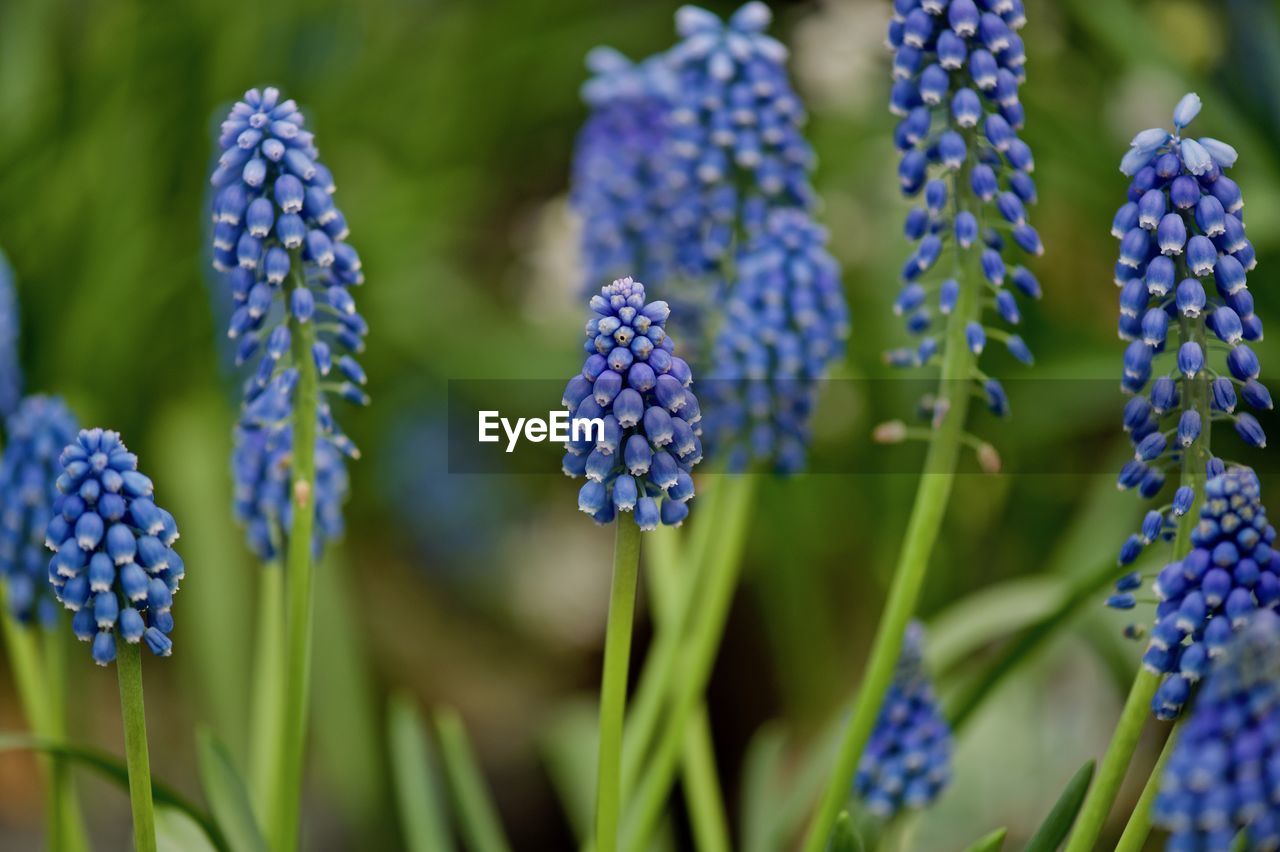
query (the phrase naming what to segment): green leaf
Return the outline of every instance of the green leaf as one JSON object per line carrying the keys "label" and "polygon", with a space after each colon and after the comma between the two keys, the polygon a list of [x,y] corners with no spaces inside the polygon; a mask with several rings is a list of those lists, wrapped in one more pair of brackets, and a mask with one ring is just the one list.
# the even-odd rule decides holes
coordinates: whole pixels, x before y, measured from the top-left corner
{"label": "green leaf", "polygon": [[1002,849],[1007,833],[1007,828],[1000,828],[981,838],[968,847],[966,852],[998,852]]}
{"label": "green leaf", "polygon": [[772,805],[776,804],[775,779],[781,775],[786,740],[784,731],[780,723],[769,723],[762,727],[752,739],[745,756],[742,774],[741,813],[741,831],[744,852],[762,852],[778,847],[773,834]]}
{"label": "green leaf", "polygon": [[474,852],[509,852],[510,847],[504,835],[497,812],[473,752],[461,720],[455,710],[441,707],[434,712],[433,721],[441,749],[443,762],[455,810],[460,822],[466,848]]}
{"label": "green leaf", "polygon": [[1070,591],[1053,610],[1018,636],[982,674],[949,705],[948,713],[953,729],[961,729],[985,698],[1025,659],[1040,648],[1087,602],[1094,601],[1102,590],[1113,581],[1115,576],[1114,558],[1099,563],[1091,573],[1074,581]]}
{"label": "green leaf", "polygon": [[430,745],[421,716],[410,698],[402,694],[392,696],[388,711],[388,733],[391,766],[403,837],[409,852],[441,852],[455,848],[448,830],[447,818],[444,812]]}
{"label": "green leaf", "polygon": [[832,832],[828,848],[830,852],[863,852],[863,846],[848,812],[844,810],[838,818]]}
{"label": "green leaf", "polygon": [[[95,771],[127,792],[128,788],[128,770],[123,761],[109,754],[94,749],[46,740],[24,734],[0,733],[0,751],[29,750],[63,758]],[[201,828],[214,848],[222,852],[233,852],[213,820],[198,807],[178,792],[152,776],[152,794],[155,805],[178,810]]]}
{"label": "green leaf", "polygon": [[1057,801],[1026,847],[1026,852],[1055,852],[1067,836],[1081,807],[1095,771],[1095,762],[1091,760],[1083,765],[1070,780]]}
{"label": "green leaf", "polygon": [[1044,618],[1058,607],[1069,589],[1066,578],[1052,576],[1018,577],[997,583],[963,597],[929,621],[929,662],[933,671],[940,676],[966,661],[994,641],[1020,631]]}
{"label": "green leaf", "polygon": [[546,769],[561,806],[580,845],[590,844],[593,814],[597,743],[597,703],[593,700],[574,699],[564,702],[551,717],[541,733],[539,743]]}
{"label": "green leaf", "polygon": [[218,848],[211,843],[208,835],[199,823],[182,810],[171,807],[156,807],[155,812],[156,836],[158,852],[218,852]]}
{"label": "green leaf", "polygon": [[197,757],[198,769],[205,796],[210,805],[213,815],[233,852],[265,852],[266,845],[254,816],[251,801],[244,781],[236,769],[224,745],[207,729],[201,728],[197,733]]}

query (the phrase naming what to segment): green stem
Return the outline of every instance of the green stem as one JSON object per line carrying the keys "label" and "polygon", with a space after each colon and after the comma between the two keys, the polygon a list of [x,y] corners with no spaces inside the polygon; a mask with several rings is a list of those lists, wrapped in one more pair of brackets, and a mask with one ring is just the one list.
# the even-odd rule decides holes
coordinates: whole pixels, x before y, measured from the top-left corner
{"label": "green stem", "polygon": [[1138,802],[1117,845],[1115,852],[1141,852],[1144,846],[1151,829],[1151,810],[1161,782],[1164,768],[1175,747],[1181,723],[1174,727],[1167,739]]}
{"label": "green stem", "polygon": [[[976,361],[966,342],[966,325],[980,317],[983,277],[974,266],[975,251],[957,251],[957,280],[960,286],[959,297],[947,324],[938,398],[950,404],[940,424],[934,429],[902,549],[862,683],[838,753],[836,769],[808,831],[803,848],[807,852],[821,852],[849,794],[859,762],[892,679],[907,625],[913,616],[951,493],[970,400],[969,383]],[[968,192],[969,179],[967,167],[956,176],[952,193],[958,207]]]}
{"label": "green stem", "polygon": [[1160,676],[1141,668],[1132,685],[1120,718],[1105,756],[1080,812],[1067,847],[1067,852],[1086,852],[1094,848],[1131,761],[1150,711],[1151,702],[1161,681]]}
{"label": "green stem", "polygon": [[[731,847],[730,834],[716,766],[713,740],[706,706],[704,701],[696,709],[689,725],[683,749],[683,786],[696,848],[705,852],[727,852]],[[656,626],[659,631],[671,631],[676,628],[672,618],[677,614],[682,594],[692,594],[693,576],[682,577],[679,569],[681,552],[675,545],[675,531],[667,527],[661,527],[650,535],[646,553],[651,557],[646,560],[647,575],[651,583]],[[692,563],[683,563],[686,567],[685,574],[691,574]],[[714,522],[708,515],[703,520]]]}
{"label": "green stem", "polygon": [[[70,763],[64,758],[55,756],[51,761],[50,798],[50,849],[60,852],[80,852],[89,848]],[[61,612],[53,627],[43,632],[46,681],[48,685],[49,716],[47,737],[53,741],[66,742],[68,733],[66,688],[67,676],[66,658],[69,632],[69,619]]]}
{"label": "green stem", "polygon": [[[623,788],[634,789],[644,762],[658,730],[665,699],[684,651],[682,642],[693,618],[694,603],[698,598],[698,585],[714,533],[719,531],[719,518],[724,488],[711,487],[705,497],[698,498],[698,520],[692,525],[690,540],[682,550],[683,565],[688,566],[687,576],[678,578],[685,588],[675,597],[671,607],[658,606],[657,611],[663,622],[650,648],[630,707],[623,745]],[[662,581],[654,577],[656,592]],[[660,536],[666,531],[658,530],[651,535]],[[717,478],[723,482],[728,480],[722,476]]]}
{"label": "green stem", "polygon": [[[1133,683],[1111,742],[1083,806],[1067,847],[1067,852],[1089,852],[1096,844],[1133,757],[1143,727],[1150,713],[1151,703],[1163,677],[1141,667]],[[1180,485],[1193,488],[1198,498],[1203,495],[1206,476],[1206,463],[1210,456],[1210,429],[1205,427],[1199,439],[1182,455]],[[1207,374],[1202,371],[1196,378],[1184,382],[1183,410],[1197,410],[1200,414],[1202,423],[1209,424],[1209,384]],[[1181,560],[1191,549],[1191,533],[1197,523],[1198,511],[1188,512],[1179,519],[1173,550],[1173,561]],[[1203,318],[1191,319],[1183,317],[1180,324],[1181,341],[1196,341],[1203,347],[1206,341]]]}
{"label": "green stem", "polygon": [[[293,524],[288,536],[285,587],[287,602],[285,676],[279,744],[279,762],[273,836],[275,852],[291,852],[299,847],[301,804],[310,684],[313,587],[312,545],[314,521],[315,453],[319,391],[318,373],[312,355],[315,333],[314,323],[300,323],[290,314],[292,361],[299,374],[293,418],[292,493]],[[286,300],[305,283],[301,258],[295,253]]]}
{"label": "green stem", "polygon": [[41,728],[50,716],[49,699],[41,673],[43,669],[39,648],[33,632],[16,621],[10,613],[6,600],[0,594],[0,622],[20,701],[30,729],[38,735],[43,735]]}
{"label": "green stem", "polygon": [[623,729],[639,566],[641,531],[630,515],[617,518],[613,576],[606,634],[604,665],[601,687],[596,817],[596,849],[600,852],[616,852],[622,793],[621,769]]}
{"label": "green stem", "polygon": [[698,597],[698,621],[682,642],[682,666],[672,686],[670,713],[639,786],[634,809],[629,813],[625,833],[627,850],[645,850],[660,818],[674,780],[690,719],[696,714],[712,670],[737,581],[756,477],[749,475],[725,477],[722,483],[724,509],[714,534],[718,537],[708,556],[703,587]]}
{"label": "green stem", "polygon": [[275,825],[274,815],[268,811],[280,780],[272,773],[279,769],[279,762],[272,759],[281,738],[284,660],[283,608],[284,604],[284,567],[278,564],[263,565],[259,573],[257,603],[258,610],[252,688],[252,711],[249,754],[249,781],[260,825]]}
{"label": "green stem", "polygon": [[[53,629],[44,632],[43,654],[36,627],[19,624],[10,614],[2,583],[0,583],[0,630],[3,634],[20,702],[30,730],[36,737],[59,742],[66,741],[66,714],[63,687],[65,679],[65,631],[65,618],[60,616]],[[46,782],[46,831],[48,848],[62,852],[78,852],[87,848],[87,840],[70,770],[64,759],[54,756],[40,759]]]}
{"label": "green stem", "polygon": [[134,843],[137,852],[154,852],[157,848],[147,738],[141,665],[141,644],[121,642],[116,663],[119,685],[133,824]]}

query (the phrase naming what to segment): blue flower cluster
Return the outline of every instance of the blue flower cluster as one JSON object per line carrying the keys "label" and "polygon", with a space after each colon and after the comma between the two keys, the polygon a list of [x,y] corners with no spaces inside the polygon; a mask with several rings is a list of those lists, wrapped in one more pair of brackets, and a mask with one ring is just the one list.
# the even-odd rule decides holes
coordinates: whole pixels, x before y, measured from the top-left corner
{"label": "blue flower cluster", "polygon": [[908,626],[893,682],[886,696],[870,740],[862,757],[855,781],[855,791],[872,814],[886,820],[905,808],[918,809],[929,806],[950,782],[952,737],[949,726],[941,712],[925,669],[923,653],[923,627],[916,621]]}
{"label": "blue flower cluster", "polygon": [[[320,444],[353,459],[359,454],[331,417],[326,395],[330,391],[355,404],[367,404],[365,372],[353,356],[363,351],[368,325],[358,312],[350,289],[363,283],[360,257],[347,242],[347,220],[333,202],[334,184],[330,171],[319,161],[314,141],[294,100],[282,100],[277,88],[250,89],[222,124],[218,143],[223,152],[211,179],[216,191],[214,206],[214,266],[224,273],[235,305],[228,334],[238,342],[238,364],[259,357],[258,366],[245,385],[245,408],[237,435],[242,443],[247,435],[270,433],[263,441],[277,448],[272,463],[289,465],[289,426],[298,377],[289,320],[301,325],[315,322],[316,339],[309,356],[323,379],[319,421]],[[284,514],[267,514],[271,500],[238,500],[255,551],[265,553],[263,530],[278,524]],[[330,463],[315,485],[317,506],[326,510],[342,504],[347,478]],[[238,494],[265,478],[236,463]],[[288,482],[289,470],[275,471],[276,478]],[[342,485],[342,492],[324,493],[328,485]],[[241,446],[242,455],[253,456],[252,449]],[[322,519],[320,527],[341,528]]]}
{"label": "blue flower cluster", "polygon": [[703,9],[685,5],[677,11],[676,28],[682,39],[666,57],[677,82],[671,119],[669,179],[676,186],[692,190],[674,212],[674,216],[704,223],[700,235],[705,257],[715,264],[729,257],[738,227],[749,233],[763,225],[767,210],[778,207],[808,209],[815,199],[807,178],[815,159],[801,129],[807,117],[785,71],[786,47],[765,33],[773,15],[763,2],[748,2],[726,21]]}
{"label": "blue flower cluster", "polygon": [[679,230],[671,213],[680,194],[666,173],[674,79],[661,55],[636,65],[613,49],[600,47],[589,52],[587,66],[594,76],[583,86],[583,99],[592,112],[577,136],[572,169],[571,204],[582,222],[581,251],[587,293],[595,290],[599,283],[633,272],[646,281],[670,281],[686,270],[705,267],[693,224],[687,220]]}
{"label": "blue flower cluster", "polygon": [[82,431],[61,453],[56,499],[44,542],[55,553],[48,565],[48,578],[59,601],[74,614],[72,627],[79,640],[92,642],[92,658],[103,667],[116,659],[116,633],[129,643],[144,642],[156,656],[168,656],[172,650],[172,602],[186,571],[182,559],[172,547],[179,535],[173,516],[155,504],[152,481],[138,470],[137,457],[128,451],[117,433],[96,428]]}
{"label": "blue flower cluster", "polygon": [[[755,460],[787,472],[802,467],[814,385],[842,350],[849,326],[836,262],[826,251],[824,233],[809,218],[815,199],[808,177],[815,159],[802,131],[806,115],[785,71],[786,47],[765,33],[772,15],[762,2],[749,2],[726,20],[693,5],[680,8],[675,21],[681,41],[665,53],[634,66],[613,51],[594,50],[588,61],[596,75],[583,90],[593,114],[578,139],[572,200],[584,223],[583,252],[591,281],[628,271],[666,288],[677,300],[687,327],[701,296],[716,311],[712,361],[706,374],[718,385],[716,444],[738,467]],[[815,302],[825,314],[814,319]]]}
{"label": "blue flower cluster", "polygon": [[[1272,409],[1271,393],[1259,380],[1259,359],[1245,341],[1261,340],[1262,329],[1245,276],[1256,264],[1254,249],[1245,235],[1240,187],[1223,173],[1236,161],[1236,152],[1228,144],[1209,138],[1194,139],[1181,135],[1200,110],[1200,98],[1188,93],[1175,108],[1173,133],[1159,127],[1137,133],[1120,169],[1132,178],[1126,203],[1116,212],[1111,233],[1121,241],[1115,281],[1120,288],[1120,337],[1130,341],[1124,355],[1122,389],[1132,395],[1124,411],[1124,425],[1135,449],[1135,458],[1124,466],[1119,477],[1120,488],[1137,488],[1144,497],[1154,497],[1164,485],[1167,467],[1192,450],[1209,427],[1204,414],[1232,421],[1239,436],[1252,446],[1265,446],[1264,430],[1252,414],[1237,410],[1240,400],[1255,411]],[[1210,334],[1226,349],[1224,372],[1211,358]],[[1167,365],[1157,370],[1161,357],[1168,358]],[[1205,292],[1212,279],[1214,294]]]}
{"label": "blue flower cluster", "polygon": [[674,355],[674,343],[664,329],[671,311],[665,301],[646,302],[644,285],[627,277],[613,282],[590,300],[592,315],[586,324],[585,361],[582,371],[568,382],[562,402],[569,409],[571,433],[563,463],[564,472],[571,477],[585,476],[587,481],[579,491],[578,506],[602,525],[612,522],[619,512],[632,512],[641,530],[652,531],[660,522],[677,527],[687,517],[694,488],[691,471],[702,457],[700,404],[691,389],[692,373],[686,361]]}
{"label": "blue flower cluster", "polygon": [[707,433],[714,452],[726,451],[730,469],[743,469],[752,461],[772,464],[781,473],[795,473],[803,468],[810,436],[810,418],[816,402],[818,384],[832,360],[840,355],[849,330],[848,312],[841,286],[839,266],[826,249],[827,235],[804,211],[780,208],[770,213],[763,229],[751,239],[738,260],[738,283],[725,301],[724,317],[713,347]]}
{"label": "blue flower cluster", "polygon": [[1189,719],[1183,726],[1161,779],[1153,810],[1153,821],[1171,833],[1165,849],[1177,852],[1215,852],[1233,848],[1238,832],[1245,831],[1246,844],[1240,848],[1259,850],[1280,848],[1280,665],[1280,617],[1264,609],[1253,615],[1231,645],[1227,656],[1217,664],[1194,702]]}
{"label": "blue flower cluster", "polygon": [[[1026,207],[1037,199],[1031,149],[1017,134],[1025,121],[1018,88],[1024,80],[1025,52],[1017,31],[1026,22],[1020,0],[896,0],[887,38],[894,52],[890,110],[901,117],[894,138],[900,154],[898,172],[903,195],[923,200],[907,217],[904,232],[915,247],[904,266],[895,312],[904,317],[908,333],[921,339],[918,344],[885,353],[888,364],[900,367],[926,366],[940,357],[945,338],[937,332],[951,322],[965,322],[965,344],[976,355],[982,353],[990,336],[1002,341],[1013,358],[1030,365],[1033,357],[1022,336],[984,326],[975,306],[966,317],[952,317],[961,299],[960,273],[972,256],[1000,320],[1015,327],[1022,318],[1014,291],[1038,299],[1041,288],[1032,273],[1008,259],[1013,246],[1025,254],[1039,255],[1044,251],[1037,231],[1029,224]],[[1008,414],[1007,397],[998,380],[984,377],[982,392],[994,414]],[[954,262],[941,260],[949,245],[955,249]]]}
{"label": "blue flower cluster", "polygon": [[[1167,675],[1153,699],[1152,709],[1159,719],[1175,719],[1188,698],[1192,685],[1204,677],[1213,659],[1225,651],[1235,632],[1256,610],[1275,609],[1280,602],[1280,561],[1272,557],[1276,531],[1267,520],[1257,476],[1249,468],[1235,467],[1210,479],[1205,486],[1205,498],[1198,523],[1191,532],[1192,549],[1185,557],[1162,568],[1151,585],[1160,602],[1142,665],[1151,672]],[[1137,601],[1133,593],[1144,581],[1136,571],[1121,579],[1107,604],[1120,609],[1132,608]],[[1156,530],[1158,518],[1148,524],[1147,534]]]}
{"label": "blue flower cluster", "polygon": [[651,281],[667,283],[674,277],[721,279],[739,237],[762,228],[768,210],[778,207],[808,209],[815,199],[807,177],[815,158],[801,131],[806,115],[785,71],[786,47],[765,33],[772,15],[763,2],[748,2],[726,21],[703,9],[686,5],[677,11],[676,28],[681,41],[666,52],[635,65],[611,49],[596,48],[587,59],[594,76],[582,89],[591,114],[578,138],[574,164],[573,204],[584,224],[583,251],[588,280],[598,281],[621,270],[648,274]]}
{"label": "blue flower cluster", "polygon": [[0,459],[0,576],[4,581],[8,607],[18,623],[52,625],[57,611],[47,572],[48,560],[43,545],[57,491],[56,482],[61,470],[58,460],[63,448],[75,439],[78,429],[74,416],[61,399],[36,395],[25,398],[7,421],[8,442]]}
{"label": "blue flower cluster", "polygon": [[0,252],[0,417],[7,417],[14,412],[20,401],[22,385],[22,375],[18,356],[19,322],[18,307],[12,269],[3,252]]}
{"label": "blue flower cluster", "polygon": [[[264,563],[274,563],[283,556],[293,521],[292,473],[293,428],[289,422],[289,400],[281,393],[269,393],[260,398],[251,409],[254,416],[243,417],[235,429],[232,468],[234,488],[234,509],[237,520],[244,526],[250,549]],[[342,510],[350,492],[345,453],[323,427],[317,430],[315,453],[315,527],[313,535],[313,557],[319,558],[325,542],[339,538],[345,529]],[[347,451],[359,456],[353,447]]]}

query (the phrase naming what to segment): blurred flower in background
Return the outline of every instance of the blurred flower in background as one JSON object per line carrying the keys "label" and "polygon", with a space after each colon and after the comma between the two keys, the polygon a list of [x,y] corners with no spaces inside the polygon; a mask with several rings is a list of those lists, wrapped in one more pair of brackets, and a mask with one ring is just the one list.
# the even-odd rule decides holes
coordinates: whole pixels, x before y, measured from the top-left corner
{"label": "blurred flower in background", "polygon": [[48,573],[48,557],[44,541],[58,491],[56,483],[61,471],[59,458],[64,448],[74,440],[79,429],[74,417],[60,398],[36,395],[25,398],[6,422],[6,442],[0,461],[0,576],[4,580],[6,600],[12,614],[20,623],[50,626],[56,618],[56,604]]}

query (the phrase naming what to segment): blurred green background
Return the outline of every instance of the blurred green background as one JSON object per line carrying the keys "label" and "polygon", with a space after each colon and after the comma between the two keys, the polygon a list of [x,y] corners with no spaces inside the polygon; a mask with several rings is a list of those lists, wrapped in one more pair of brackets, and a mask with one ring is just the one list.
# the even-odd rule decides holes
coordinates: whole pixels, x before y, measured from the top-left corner
{"label": "blurred green background", "polygon": [[[446,381],[455,378],[563,378],[577,369],[583,312],[566,186],[586,50],[604,42],[638,58],[670,46],[675,3],[591,0],[185,2],[6,0],[0,12],[0,241],[18,273],[27,388],[65,394],[83,422],[122,430],[183,526],[188,577],[177,606],[176,655],[146,664],[154,772],[195,795],[192,725],[207,722],[243,755],[256,570],[229,515],[228,458],[235,386],[220,353],[222,293],[211,289],[204,246],[212,129],[229,102],[249,86],[274,82],[303,105],[364,261],[368,285],[356,295],[372,329],[366,359],[375,405],[338,415],[365,455],[354,467],[348,536],[323,567],[317,630],[315,723],[307,811],[309,849],[396,846],[383,725],[388,692],[402,687],[423,704],[456,706],[474,738],[516,849],[569,849],[573,834],[560,797],[590,744],[580,739],[599,669],[612,538],[575,512],[575,487],[550,468],[546,476],[453,476],[446,467]],[[1206,102],[1196,130],[1233,142],[1259,265],[1251,279],[1260,317],[1280,323],[1280,295],[1266,283],[1280,263],[1280,31],[1275,4],[1261,0],[1028,0],[1026,138],[1035,151],[1040,202],[1032,213],[1048,251],[1033,267],[1046,290],[1023,331],[1039,358],[1033,373],[996,358],[995,374],[1034,377],[1044,400],[985,432],[1010,460],[1123,457],[1110,221],[1127,185],[1115,166],[1134,131],[1166,122],[1177,97],[1194,88]],[[763,812],[855,688],[915,488],[915,476],[827,474],[771,482],[761,489],[744,576],[709,695],[722,781],[742,847],[767,849]],[[888,1],[776,3],[775,33],[791,47],[794,82],[809,106],[823,216],[844,271],[855,328],[840,378],[887,377],[878,353],[903,339],[890,311],[903,244],[883,38]],[[1052,608],[1071,578],[1108,562],[1145,507],[1105,473],[961,477],[924,599],[945,696],[1006,641],[1003,633]],[[906,848],[952,850],[999,824],[1025,839],[1077,766],[1104,747],[1138,654],[1103,607],[1092,605],[985,704],[959,739],[956,786],[914,826]],[[883,451],[868,440],[876,421],[910,414],[912,387],[846,382],[824,400],[816,451],[864,468]],[[40,800],[32,758],[0,755],[0,846],[37,849]],[[72,689],[76,739],[120,751],[114,673],[95,669],[83,654]],[[121,792],[85,778],[89,816],[101,849],[124,848],[128,812]],[[1097,379],[1113,391],[1054,402],[1054,380]],[[7,677],[0,681],[0,729],[23,724]],[[671,811],[672,843],[688,846],[678,796]],[[1260,344],[1265,378],[1280,367],[1280,346]],[[1280,476],[1264,473],[1264,494],[1280,494]],[[1160,744],[1153,738],[1137,758],[1145,767]]]}

